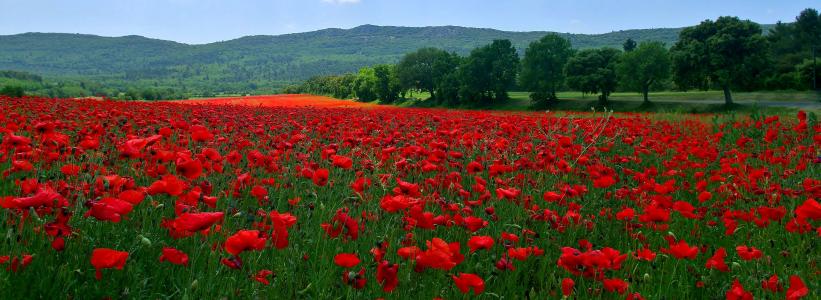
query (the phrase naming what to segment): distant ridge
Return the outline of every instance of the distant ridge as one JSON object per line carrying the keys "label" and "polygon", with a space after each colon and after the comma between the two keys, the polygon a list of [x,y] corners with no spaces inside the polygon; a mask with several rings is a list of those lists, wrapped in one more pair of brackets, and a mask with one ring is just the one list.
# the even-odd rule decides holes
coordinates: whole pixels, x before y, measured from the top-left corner
{"label": "distant ridge", "polygon": [[[84,34],[46,33],[29,33],[0,36],[0,70],[14,70],[31,72],[51,77],[80,77],[84,78],[156,82],[160,84],[169,82],[216,87],[234,83],[269,84],[285,84],[318,75],[351,72],[363,66],[395,62],[404,54],[422,47],[436,47],[466,55],[472,49],[496,39],[510,39],[521,53],[529,43],[549,33],[544,31],[514,32],[491,29],[453,26],[409,27],[364,25],[349,29],[326,29],[309,32],[270,36],[266,35],[247,36],[231,40],[197,45],[192,45],[132,35],[120,37],[106,37]],[[665,42],[670,45],[676,41],[681,28],[623,30],[600,34],[582,34],[558,33],[570,40],[574,48],[613,47],[620,48],[625,39],[631,38],[639,42],[649,40]],[[763,25],[765,32],[773,25]]]}

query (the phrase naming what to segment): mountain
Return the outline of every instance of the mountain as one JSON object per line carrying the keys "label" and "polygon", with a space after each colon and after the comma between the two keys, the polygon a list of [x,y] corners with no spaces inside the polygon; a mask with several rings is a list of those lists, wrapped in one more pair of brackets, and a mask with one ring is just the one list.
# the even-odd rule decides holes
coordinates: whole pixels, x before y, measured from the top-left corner
{"label": "mountain", "polygon": [[[248,36],[232,40],[199,45],[191,45],[137,36],[109,37],[82,34],[34,33],[0,36],[0,70],[14,70],[31,72],[54,78],[86,78],[110,84],[133,82],[158,86],[182,86],[204,88],[220,91],[253,88],[263,85],[279,86],[318,75],[352,72],[363,66],[396,62],[404,54],[422,47],[437,47],[465,55],[474,48],[497,39],[510,39],[522,54],[526,46],[550,32],[513,32],[488,29],[451,26],[425,27],[403,27],[365,25],[349,29],[327,29],[310,32],[270,36]],[[630,38],[640,42],[647,40],[661,41],[670,45],[676,41],[681,28],[661,28],[617,31],[603,34],[559,34],[569,39],[575,48],[612,47],[620,48],[625,39]]]}

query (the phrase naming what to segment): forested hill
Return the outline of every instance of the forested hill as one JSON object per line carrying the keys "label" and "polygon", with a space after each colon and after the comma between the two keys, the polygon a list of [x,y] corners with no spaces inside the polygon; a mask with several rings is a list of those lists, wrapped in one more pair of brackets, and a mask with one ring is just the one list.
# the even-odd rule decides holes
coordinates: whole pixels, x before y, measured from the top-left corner
{"label": "forested hill", "polygon": [[[368,65],[395,62],[404,54],[422,47],[436,47],[466,55],[471,49],[497,39],[510,39],[521,53],[528,43],[544,36],[548,32],[516,32],[452,26],[430,27],[399,27],[364,25],[350,29],[326,29],[317,31],[273,36],[249,36],[227,41],[198,45],[191,45],[136,36],[111,37],[77,34],[47,33],[34,33],[0,36],[0,70],[14,70],[31,72],[50,77],[87,78],[105,82],[124,81],[150,83],[156,86],[172,86],[207,87],[215,89],[236,89],[237,85],[274,85],[301,80],[317,75],[351,72]],[[627,30],[595,35],[577,34],[561,34],[570,40],[575,48],[587,48],[607,46],[620,48],[625,39],[631,38],[637,41],[654,40],[673,44],[681,28]]]}

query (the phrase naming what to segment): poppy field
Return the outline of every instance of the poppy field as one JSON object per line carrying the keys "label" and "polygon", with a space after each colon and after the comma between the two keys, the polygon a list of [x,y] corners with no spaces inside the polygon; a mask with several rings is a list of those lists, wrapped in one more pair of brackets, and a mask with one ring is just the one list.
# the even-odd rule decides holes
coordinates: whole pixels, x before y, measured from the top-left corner
{"label": "poppy field", "polygon": [[821,225],[821,156],[821,126],[812,114],[769,116],[716,116],[582,113],[574,114],[489,112],[344,105],[327,99],[308,103],[288,97],[273,102],[262,99],[157,103],[33,98],[0,98],[0,240],[0,298],[98,299],[103,298],[198,299],[272,298],[277,299],[498,299],[818,299]]}

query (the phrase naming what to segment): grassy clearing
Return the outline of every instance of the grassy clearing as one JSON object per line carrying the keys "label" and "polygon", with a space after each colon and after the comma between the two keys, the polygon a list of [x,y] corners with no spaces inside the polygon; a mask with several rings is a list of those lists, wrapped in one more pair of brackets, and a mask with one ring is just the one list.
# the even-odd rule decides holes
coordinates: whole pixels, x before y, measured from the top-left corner
{"label": "grassy clearing", "polygon": [[[641,112],[686,113],[755,112],[762,112],[771,114],[782,113],[793,113],[800,109],[817,113],[821,113],[821,95],[814,92],[795,91],[763,92],[739,92],[733,94],[735,105],[729,108],[723,104],[723,93],[719,91],[702,91],[680,92],[667,91],[651,93],[649,97],[652,103],[648,106],[642,103],[642,95],[635,93],[613,93],[606,107],[600,107],[596,95],[583,95],[578,92],[562,92],[558,95],[560,99],[548,109],[555,111],[587,111],[606,108],[618,112]],[[530,105],[529,92],[511,92],[509,101],[489,107],[478,107],[482,109],[522,111],[531,110]],[[409,95],[409,100],[395,105],[403,107],[440,107],[423,100],[429,98],[429,93],[423,92],[417,92]],[[460,107],[470,109],[476,107]]]}

